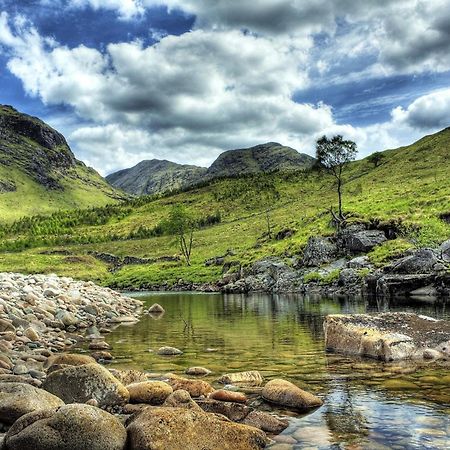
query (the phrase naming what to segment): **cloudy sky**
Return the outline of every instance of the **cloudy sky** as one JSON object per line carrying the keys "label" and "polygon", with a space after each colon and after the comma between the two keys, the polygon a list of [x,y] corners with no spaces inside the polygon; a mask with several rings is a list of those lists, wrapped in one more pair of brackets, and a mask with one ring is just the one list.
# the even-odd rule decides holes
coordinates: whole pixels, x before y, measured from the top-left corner
{"label": "cloudy sky", "polygon": [[143,159],[157,158],[208,166],[221,151],[275,140],[305,153],[314,154],[314,141],[321,135],[339,133],[357,142],[361,156],[380,150],[410,143],[421,137],[450,125],[450,0],[162,0],[0,0],[0,102],[40,117],[65,134],[76,156],[104,174],[133,165]]}

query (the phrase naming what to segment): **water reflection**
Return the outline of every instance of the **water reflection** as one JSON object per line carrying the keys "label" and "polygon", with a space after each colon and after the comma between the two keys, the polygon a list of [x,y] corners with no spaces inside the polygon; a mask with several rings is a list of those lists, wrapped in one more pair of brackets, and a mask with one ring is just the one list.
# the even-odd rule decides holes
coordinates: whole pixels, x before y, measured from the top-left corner
{"label": "water reflection", "polygon": [[[282,439],[294,448],[379,449],[439,449],[450,448],[450,379],[448,363],[412,367],[410,363],[389,363],[324,353],[323,320],[327,314],[395,310],[412,311],[438,318],[450,318],[445,303],[435,304],[416,302],[377,303],[355,298],[332,299],[317,297],[302,298],[297,295],[231,295],[175,293],[138,294],[148,305],[159,302],[167,312],[161,317],[146,316],[135,326],[117,328],[108,338],[113,347],[117,365],[162,373],[169,371],[181,373],[189,366],[204,366],[214,372],[206,380],[213,382],[224,372],[239,370],[260,370],[265,378],[284,377],[324,398],[325,405],[313,413],[304,417],[281,411],[290,415],[290,427],[277,439]],[[165,344],[183,349],[183,355],[172,357],[158,356],[154,351]],[[208,352],[207,348],[217,348],[218,352]]]}

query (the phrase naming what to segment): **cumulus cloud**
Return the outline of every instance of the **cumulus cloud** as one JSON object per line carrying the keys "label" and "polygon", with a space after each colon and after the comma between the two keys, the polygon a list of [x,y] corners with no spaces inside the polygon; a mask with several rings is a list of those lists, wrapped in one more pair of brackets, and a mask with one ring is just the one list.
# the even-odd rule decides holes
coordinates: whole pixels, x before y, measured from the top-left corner
{"label": "cumulus cloud", "polygon": [[393,110],[393,119],[398,123],[406,124],[416,129],[423,130],[438,129],[450,126],[450,89],[443,89],[420,97],[415,100],[406,108],[398,107]]}

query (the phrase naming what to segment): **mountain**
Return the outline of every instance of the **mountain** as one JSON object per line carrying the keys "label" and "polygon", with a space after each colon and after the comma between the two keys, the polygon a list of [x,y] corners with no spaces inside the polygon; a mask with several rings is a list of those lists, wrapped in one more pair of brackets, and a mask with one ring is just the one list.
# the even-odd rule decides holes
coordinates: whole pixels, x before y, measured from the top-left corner
{"label": "mountain", "polygon": [[111,185],[131,194],[140,195],[152,194],[174,190],[192,185],[198,182],[206,172],[207,168],[189,165],[181,165],[165,160],[160,160],[155,159],[142,161],[132,168],[121,170],[107,176],[106,179]]}
{"label": "mountain", "polygon": [[260,173],[268,173],[278,171],[288,171],[309,168],[313,165],[315,159],[308,155],[300,153],[293,149],[274,142],[271,142],[250,148],[226,151],[220,155],[207,171],[206,176],[212,178],[232,177],[240,175]]}
{"label": "mountain", "polygon": [[39,119],[19,112],[11,106],[0,105],[0,212],[2,220],[8,220],[27,215],[54,211],[60,209],[69,209],[92,206],[101,206],[125,197],[113,188],[94,170],[75,158],[63,135],[52,128]]}
{"label": "mountain", "polygon": [[249,174],[296,170],[310,168],[316,160],[308,155],[302,154],[291,148],[283,146],[277,143],[267,143],[250,148],[226,151],[219,156],[209,169],[195,166],[181,165],[165,160],[157,160],[143,161],[132,168],[119,171],[106,177],[107,181],[113,186],[121,189],[131,194],[140,195],[159,193],[188,187],[203,181],[226,177],[233,177]]}

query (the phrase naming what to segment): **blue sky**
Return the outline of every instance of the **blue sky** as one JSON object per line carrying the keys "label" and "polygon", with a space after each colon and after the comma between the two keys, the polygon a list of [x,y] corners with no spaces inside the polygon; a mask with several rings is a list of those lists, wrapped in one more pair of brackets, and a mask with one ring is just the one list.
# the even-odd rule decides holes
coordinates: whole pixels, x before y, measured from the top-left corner
{"label": "blue sky", "polygon": [[320,135],[340,133],[356,141],[362,157],[377,150],[403,145],[450,125],[450,0],[371,0],[356,3],[349,0],[256,0],[249,2],[233,0],[40,0],[0,0],[0,102],[42,118],[64,133],[77,156],[104,174],[133,165],[143,159],[157,158],[208,166],[221,151],[253,145],[266,141],[278,141],[310,154],[314,154],[314,142]]}

